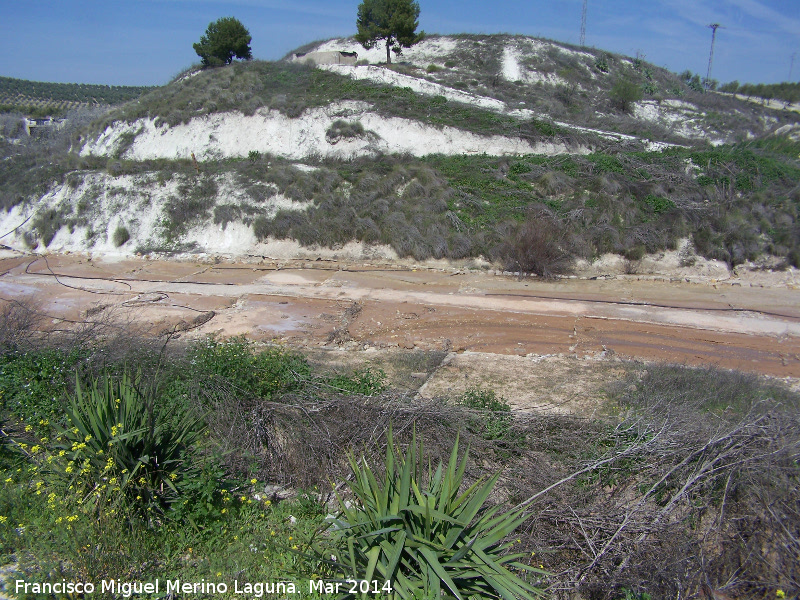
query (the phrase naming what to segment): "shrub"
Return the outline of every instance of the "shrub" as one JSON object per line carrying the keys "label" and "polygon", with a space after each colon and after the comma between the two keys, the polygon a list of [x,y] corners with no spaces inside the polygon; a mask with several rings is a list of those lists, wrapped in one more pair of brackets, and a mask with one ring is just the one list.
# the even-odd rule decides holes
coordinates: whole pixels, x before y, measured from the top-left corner
{"label": "shrub", "polygon": [[489,415],[483,415],[471,423],[469,430],[487,440],[495,440],[503,438],[508,434],[513,419],[510,411],[510,407],[503,397],[498,399],[494,390],[484,390],[478,387],[474,387],[467,390],[459,399],[457,403],[462,406],[481,411],[488,411]]}
{"label": "shrub", "polygon": [[49,245],[63,224],[62,218],[63,216],[59,210],[53,209],[40,211],[32,222],[32,229],[37,233],[45,247]]}
{"label": "shrub", "polygon": [[255,352],[252,344],[243,338],[236,338],[226,341],[219,341],[210,337],[190,348],[189,357],[196,370],[196,375],[208,381],[207,394],[213,394],[214,384],[225,383],[238,393],[265,399],[269,399],[279,393],[300,389],[310,374],[310,369],[305,359],[300,355],[277,348],[269,348]]}
{"label": "shrub", "polygon": [[381,393],[387,389],[386,379],[386,375],[384,371],[380,369],[376,371],[367,368],[362,370],[356,370],[351,376],[339,375],[332,377],[328,383],[335,388],[347,392],[369,396],[373,396]]}
{"label": "shrub", "polygon": [[365,130],[359,121],[349,122],[342,120],[335,120],[326,132],[326,140],[333,145],[343,138],[356,138],[365,135]]}
{"label": "shrub", "polygon": [[651,96],[655,96],[659,90],[657,85],[653,82],[648,81],[642,84],[641,89],[644,94]]}
{"label": "shrub", "polygon": [[559,223],[550,217],[534,217],[517,227],[510,241],[501,246],[500,253],[507,270],[536,274],[542,277],[551,278],[557,275],[567,273],[571,267],[572,259]]}
{"label": "shrub", "polygon": [[126,243],[130,239],[130,235],[128,229],[120,224],[115,230],[112,236],[112,241],[115,247],[120,247]]}
{"label": "shrub", "polygon": [[[215,224],[221,224],[224,230],[227,226],[228,223],[236,221],[240,219],[242,215],[242,210],[240,206],[232,204],[224,204],[215,207],[213,213],[213,220]],[[263,219],[263,216],[258,218]]]}
{"label": "shrub", "polygon": [[656,215],[676,207],[673,201],[666,198],[656,196],[652,194],[649,194],[642,200]]}
{"label": "shrub", "polygon": [[94,381],[87,391],[77,381],[75,393],[66,409],[67,425],[60,433],[53,448],[65,459],[63,473],[70,485],[84,493],[84,502],[94,505],[97,510],[117,506],[125,499],[138,509],[161,510],[179,495],[178,490],[187,471],[184,461],[188,452],[200,438],[204,429],[201,419],[189,412],[176,424],[166,424],[155,416],[156,391],[154,386],[144,385],[140,377],[132,378],[125,372],[118,381],[109,376]]}
{"label": "shrub", "polygon": [[543,595],[542,591],[523,580],[515,572],[544,573],[522,562],[524,554],[508,553],[514,542],[504,541],[526,518],[521,511],[499,512],[499,507],[484,506],[499,477],[499,473],[485,480],[477,482],[462,493],[461,489],[469,451],[458,461],[458,436],[446,465],[441,461],[435,471],[429,465],[426,473],[422,442],[417,443],[416,433],[404,455],[396,451],[390,429],[388,436],[384,475],[380,483],[374,472],[364,461],[360,463],[350,454],[349,461],[353,477],[347,484],[355,499],[355,506],[339,498],[340,515],[334,522],[334,539],[341,561],[327,561],[344,576],[359,580],[378,580],[392,583],[392,591],[401,599],[454,597],[460,599],[471,597],[529,598]]}
{"label": "shrub", "polygon": [[12,351],[6,347],[6,354],[0,357],[0,407],[13,416],[35,426],[44,420],[55,424],[62,417],[65,401],[73,370],[81,364],[87,353],[83,351],[74,350],[70,351],[51,348],[26,352]]}
{"label": "shrub", "polygon": [[[268,238],[272,232],[271,227],[271,221],[268,217],[260,216],[253,221],[253,231],[257,241],[262,242]],[[224,219],[220,219],[220,222],[224,223]]]}
{"label": "shrub", "polygon": [[164,223],[168,236],[176,236],[182,234],[192,225],[200,220],[208,217],[209,210],[214,206],[218,190],[218,186],[213,177],[202,177],[195,180],[187,180],[178,187],[178,196],[171,196],[164,205],[165,219]]}
{"label": "shrub", "polygon": [[643,92],[641,87],[636,85],[633,81],[625,78],[619,78],[614,84],[609,92],[609,96],[613,106],[624,113],[630,112],[633,103],[641,100],[643,96]]}

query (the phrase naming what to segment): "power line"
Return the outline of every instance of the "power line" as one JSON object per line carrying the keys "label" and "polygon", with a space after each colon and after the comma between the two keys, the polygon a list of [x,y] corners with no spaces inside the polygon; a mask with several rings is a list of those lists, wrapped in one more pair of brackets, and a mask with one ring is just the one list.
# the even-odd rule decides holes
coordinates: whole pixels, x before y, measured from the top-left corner
{"label": "power line", "polygon": [[584,0],[583,3],[581,24],[580,39],[580,46],[585,46],[586,25],[587,19],[587,6],[588,0]]}

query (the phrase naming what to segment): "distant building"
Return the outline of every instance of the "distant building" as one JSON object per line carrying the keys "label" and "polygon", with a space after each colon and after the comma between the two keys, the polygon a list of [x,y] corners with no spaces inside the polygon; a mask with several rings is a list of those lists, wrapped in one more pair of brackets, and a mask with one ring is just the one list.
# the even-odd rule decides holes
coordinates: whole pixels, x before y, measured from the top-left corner
{"label": "distant building", "polygon": [[53,117],[47,117],[43,118],[25,118],[25,128],[28,135],[31,136],[36,135],[36,131],[43,131],[42,128],[59,127],[65,122],[65,119],[57,119]]}
{"label": "distant building", "polygon": [[306,64],[323,65],[335,64],[344,65],[355,65],[358,59],[358,52],[334,51],[319,52],[299,53],[293,55],[292,61]]}

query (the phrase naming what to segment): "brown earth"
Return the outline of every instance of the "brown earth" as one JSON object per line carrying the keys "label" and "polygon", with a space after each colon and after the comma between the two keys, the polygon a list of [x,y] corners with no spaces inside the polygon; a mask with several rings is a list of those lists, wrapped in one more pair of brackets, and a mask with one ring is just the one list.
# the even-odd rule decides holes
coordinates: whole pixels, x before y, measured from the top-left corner
{"label": "brown earth", "polygon": [[[528,358],[505,361],[528,371],[546,355],[596,362],[596,358],[617,357],[732,368],[783,378],[800,379],[800,295],[791,285],[755,287],[745,283],[661,281],[622,277],[602,279],[523,280],[482,270],[417,268],[391,264],[348,263],[332,261],[276,261],[264,258],[252,263],[207,263],[145,258],[118,260],[72,255],[14,255],[8,252],[0,260],[0,299],[9,300],[31,298],[58,324],[109,315],[137,323],[153,334],[176,329],[185,337],[243,334],[254,340],[272,340],[307,349],[341,347],[361,350],[392,349],[444,350],[465,355],[450,358],[449,365],[481,372],[470,356],[482,356],[481,364],[488,368],[494,354]],[[455,385],[443,370],[436,382],[428,381],[421,392],[438,393]]]}

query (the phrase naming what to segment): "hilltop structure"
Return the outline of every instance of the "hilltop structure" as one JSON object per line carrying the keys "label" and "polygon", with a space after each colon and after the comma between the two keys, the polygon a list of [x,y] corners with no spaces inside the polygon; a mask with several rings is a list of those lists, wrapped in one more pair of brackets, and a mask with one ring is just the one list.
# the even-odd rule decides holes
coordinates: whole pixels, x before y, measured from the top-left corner
{"label": "hilltop structure", "polygon": [[356,65],[358,58],[358,52],[335,51],[317,51],[305,53],[294,53],[291,61],[305,64],[318,65]]}

